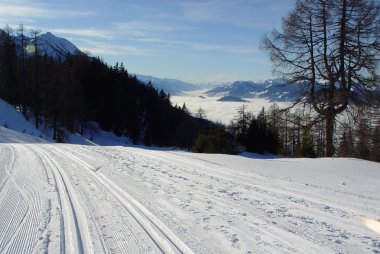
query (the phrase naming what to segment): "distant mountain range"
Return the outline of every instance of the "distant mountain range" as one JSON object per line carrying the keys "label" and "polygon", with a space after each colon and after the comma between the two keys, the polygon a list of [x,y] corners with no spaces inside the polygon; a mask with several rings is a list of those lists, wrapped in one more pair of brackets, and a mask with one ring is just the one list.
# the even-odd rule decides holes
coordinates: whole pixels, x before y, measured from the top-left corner
{"label": "distant mountain range", "polygon": [[[165,78],[159,78],[147,75],[133,74],[140,80],[145,83],[151,82],[153,86],[159,90],[163,89],[167,93],[178,96],[182,95],[187,91],[191,91],[201,89],[211,89],[204,93],[205,95],[215,97],[227,97],[222,101],[236,101],[242,98],[264,98],[273,101],[294,101],[299,97],[302,86],[300,85],[289,85],[287,81],[283,79],[271,79],[258,82],[248,81],[240,81],[219,83],[205,84],[202,85],[190,83],[175,79]],[[63,58],[68,54],[73,54],[82,51],[67,39],[58,37],[49,32],[37,36],[37,42],[41,54],[46,54],[56,58]],[[26,36],[26,44],[33,44],[33,39]],[[20,43],[21,39],[20,36],[16,36],[16,43]]]}
{"label": "distant mountain range", "polygon": [[226,96],[230,96],[240,98],[263,98],[268,99],[272,101],[293,101],[297,99],[300,95],[302,89],[302,85],[298,84],[289,84],[288,80],[282,79],[268,79],[270,80],[259,81],[261,82],[245,81],[237,81],[230,85],[219,86],[210,90],[208,90],[205,94],[209,96],[220,97]]}
{"label": "distant mountain range", "polygon": [[[259,98],[268,99],[273,102],[290,101],[294,101],[299,98],[303,86],[300,84],[290,84],[286,79],[271,79],[258,82],[248,81],[236,81],[232,83],[223,83],[219,85],[212,85],[215,86],[203,94],[212,97],[219,97],[218,101],[226,101],[243,102],[243,98]],[[210,88],[207,86],[197,85],[174,79],[163,78],[163,79],[150,76],[136,74],[136,77],[140,80],[146,83],[151,81],[153,86],[160,90],[161,89],[170,94],[179,96],[183,95],[185,91],[190,91]]]}
{"label": "distant mountain range", "polygon": [[159,90],[163,89],[166,93],[168,93],[172,95],[181,95],[186,91],[190,91],[200,89],[200,86],[179,80],[175,79],[163,78],[159,78],[151,76],[143,75],[139,74],[135,74],[137,78],[145,83],[151,82],[153,86]]}

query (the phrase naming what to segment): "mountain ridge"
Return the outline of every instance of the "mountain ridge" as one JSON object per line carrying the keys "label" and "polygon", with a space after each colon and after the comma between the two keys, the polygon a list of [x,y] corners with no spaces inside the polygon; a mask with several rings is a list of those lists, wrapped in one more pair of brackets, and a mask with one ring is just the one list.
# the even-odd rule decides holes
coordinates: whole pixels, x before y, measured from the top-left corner
{"label": "mountain ridge", "polygon": [[269,80],[258,81],[260,82],[248,81],[236,81],[230,85],[219,86],[209,90],[204,93],[211,97],[218,97],[229,96],[241,98],[261,98],[268,99],[273,102],[288,101],[293,101],[300,97],[303,85],[301,84],[290,84],[287,80],[283,79],[267,79]]}
{"label": "mountain ridge", "polygon": [[141,81],[145,83],[151,82],[153,86],[159,90],[163,90],[171,95],[181,95],[186,91],[190,91],[199,89],[200,87],[194,84],[180,80],[176,79],[168,78],[160,78],[149,75],[135,74],[134,75]]}
{"label": "mountain ridge", "polygon": [[[69,54],[74,54],[79,52],[80,54],[81,50],[78,47],[68,40],[64,38],[59,37],[55,35],[50,32],[48,32],[37,35],[37,46],[39,51],[41,55],[48,55],[56,59],[65,58]],[[34,39],[24,34],[23,36],[25,41],[23,42],[26,46],[26,53],[30,54],[34,53],[34,49],[28,50],[28,46],[32,46],[34,43]],[[22,38],[20,34],[14,36],[16,44],[19,46],[21,43]],[[0,30],[1,32],[5,33],[4,30]]]}

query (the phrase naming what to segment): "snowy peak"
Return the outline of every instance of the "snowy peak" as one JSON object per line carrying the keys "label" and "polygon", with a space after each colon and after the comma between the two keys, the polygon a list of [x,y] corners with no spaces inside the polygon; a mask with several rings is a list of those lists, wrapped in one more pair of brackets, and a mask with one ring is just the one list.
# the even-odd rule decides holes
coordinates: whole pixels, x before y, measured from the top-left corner
{"label": "snowy peak", "polygon": [[37,39],[38,40],[37,42],[40,47],[40,50],[42,54],[46,54],[55,58],[59,58],[64,57],[69,54],[74,54],[81,51],[76,47],[76,46],[66,39],[58,37],[49,32],[47,32],[47,33],[39,35]]}
{"label": "snowy peak", "polygon": [[[75,45],[66,39],[58,37],[48,31],[47,33],[41,34],[37,36],[37,45],[39,54],[43,55],[47,55],[57,59],[60,58],[65,58],[69,54],[73,54],[81,52]],[[33,45],[34,43],[34,39],[24,34],[24,45],[27,45],[27,50],[31,55],[34,51],[28,51],[28,45]],[[18,47],[20,47],[22,43],[22,39],[21,35],[14,35],[15,42]],[[4,35],[4,31],[0,29],[0,36]]]}

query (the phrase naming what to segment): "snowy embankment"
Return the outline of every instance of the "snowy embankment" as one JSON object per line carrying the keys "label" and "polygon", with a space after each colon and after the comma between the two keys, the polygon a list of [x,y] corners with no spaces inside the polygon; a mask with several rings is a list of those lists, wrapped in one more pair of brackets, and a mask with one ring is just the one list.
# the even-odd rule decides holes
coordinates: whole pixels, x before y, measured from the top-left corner
{"label": "snowy embankment", "polygon": [[[32,139],[41,140],[41,138],[48,139],[46,135],[39,130],[34,127],[31,123],[24,118],[22,114],[18,111],[11,105],[1,99],[0,100],[0,126],[8,128],[12,130],[17,131],[12,135],[19,136],[18,132],[22,132],[23,134],[27,134],[28,138],[27,138],[29,143]],[[1,138],[5,139],[4,138],[4,133]],[[6,141],[11,141],[10,139]]]}
{"label": "snowy embankment", "polygon": [[239,156],[195,154],[172,151],[156,151],[130,147],[111,147],[42,143],[34,143],[24,134],[0,128],[0,172],[0,253],[224,253],[380,253],[380,221],[380,164],[352,159],[256,159]]}

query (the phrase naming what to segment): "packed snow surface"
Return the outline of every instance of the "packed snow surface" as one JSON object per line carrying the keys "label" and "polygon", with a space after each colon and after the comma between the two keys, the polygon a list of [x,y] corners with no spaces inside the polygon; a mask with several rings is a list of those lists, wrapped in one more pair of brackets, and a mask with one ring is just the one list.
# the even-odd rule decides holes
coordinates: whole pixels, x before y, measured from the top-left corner
{"label": "packed snow surface", "polygon": [[380,167],[378,163],[352,159],[310,159],[258,158],[251,154],[239,156],[195,154],[178,151],[161,151],[119,146],[95,146],[43,143],[29,136],[0,127],[0,178],[0,253],[380,253],[380,185]]}

